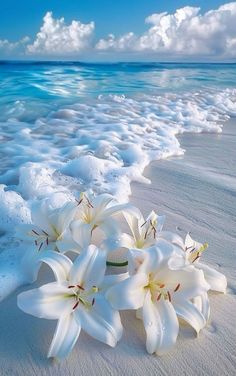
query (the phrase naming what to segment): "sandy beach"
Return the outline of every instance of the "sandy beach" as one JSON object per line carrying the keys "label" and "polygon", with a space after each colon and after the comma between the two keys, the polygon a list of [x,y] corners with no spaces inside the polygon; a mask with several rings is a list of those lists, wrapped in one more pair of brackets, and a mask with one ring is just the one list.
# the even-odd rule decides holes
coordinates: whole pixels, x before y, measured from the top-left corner
{"label": "sandy beach", "polygon": [[[186,326],[181,331],[175,349],[163,357],[151,356],[146,353],[144,329],[141,322],[135,319],[135,312],[122,312],[125,335],[114,350],[82,333],[71,355],[63,363],[46,359],[48,348],[53,335],[56,322],[38,319],[23,313],[16,307],[16,296],[19,291],[5,300],[0,306],[0,325],[1,329],[0,340],[0,376],[8,376],[56,375],[60,376],[79,375],[135,375],[197,375],[232,376],[235,371],[235,341],[236,329],[234,324],[236,283],[235,239],[236,231],[235,221],[236,203],[236,178],[235,161],[236,139],[236,124],[234,119],[224,125],[223,134],[186,134],[179,137],[181,145],[186,151],[185,156],[154,162],[147,168],[144,175],[152,180],[151,186],[133,182],[131,202],[140,207],[146,215],[152,208],[160,214],[167,214],[166,229],[175,231],[177,225],[181,235],[190,230],[194,239],[209,242],[209,248],[204,256],[204,261],[226,275],[228,280],[228,292],[224,297],[213,293],[210,297],[211,311],[211,319],[208,325],[197,338],[191,328]],[[40,276],[51,280],[47,267],[43,267]]]}

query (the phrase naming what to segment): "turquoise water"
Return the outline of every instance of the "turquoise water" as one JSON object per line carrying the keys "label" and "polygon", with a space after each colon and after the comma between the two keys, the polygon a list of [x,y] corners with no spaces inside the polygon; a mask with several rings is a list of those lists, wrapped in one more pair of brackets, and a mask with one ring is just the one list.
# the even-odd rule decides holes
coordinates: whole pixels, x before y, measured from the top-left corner
{"label": "turquoise water", "polygon": [[41,63],[0,62],[0,87],[1,107],[10,103],[13,105],[15,100],[30,100],[47,103],[52,105],[56,103],[60,104],[64,101],[83,100],[96,97],[101,94],[123,94],[133,96],[142,93],[153,95],[173,91],[183,91],[187,90],[213,88],[220,89],[236,87],[236,64],[189,64],[171,63],[141,64],[135,63],[105,64],[59,63]]}

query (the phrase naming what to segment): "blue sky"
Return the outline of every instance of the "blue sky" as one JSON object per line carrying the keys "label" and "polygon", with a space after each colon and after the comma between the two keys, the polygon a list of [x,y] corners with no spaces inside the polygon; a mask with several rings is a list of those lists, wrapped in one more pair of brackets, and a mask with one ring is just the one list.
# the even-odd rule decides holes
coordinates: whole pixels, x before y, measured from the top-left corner
{"label": "blue sky", "polygon": [[[236,1],[222,7],[228,1],[216,0],[182,0],[178,1],[168,0],[45,0],[1,0],[0,5],[0,58],[53,58],[63,58],[68,59],[88,57],[88,59],[119,60],[124,58],[130,60],[141,60],[146,57],[150,60],[164,58],[168,60],[189,58],[199,60],[199,58],[221,60],[234,59],[236,54],[236,46],[234,41],[236,37]],[[213,16],[208,11],[216,10]],[[167,11],[167,15],[156,16]],[[198,6],[200,11],[194,10]]]}
{"label": "blue sky", "polygon": [[214,9],[228,1],[218,0],[182,0],[178,1],[170,0],[76,0],[1,0],[0,5],[0,39],[7,39],[15,41],[27,35],[33,37],[38,31],[41,25],[43,17],[47,11],[53,11],[54,17],[58,18],[63,17],[69,22],[74,19],[78,19],[85,23],[95,20],[96,26],[96,36],[101,37],[108,33],[121,34],[131,31],[138,33],[143,32],[146,28],[144,23],[144,19],[151,14],[167,11],[168,13],[173,12],[178,8],[189,6],[201,7],[202,11]]}

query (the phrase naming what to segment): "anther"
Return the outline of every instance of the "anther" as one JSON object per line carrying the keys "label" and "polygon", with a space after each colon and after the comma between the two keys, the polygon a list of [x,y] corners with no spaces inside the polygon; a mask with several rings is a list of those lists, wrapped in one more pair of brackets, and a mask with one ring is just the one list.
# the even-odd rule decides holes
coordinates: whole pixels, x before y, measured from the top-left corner
{"label": "anther", "polygon": [[159,301],[162,295],[162,293],[160,293],[157,298],[157,301]]}
{"label": "anther", "polygon": [[76,286],[72,285],[69,285],[68,288],[74,288]]}
{"label": "anther", "polygon": [[39,232],[38,234],[33,228],[32,231],[35,235],[39,236]]}
{"label": "anther", "polygon": [[197,255],[193,260],[192,263],[194,263],[199,257],[200,259],[200,254],[198,252]]}
{"label": "anther", "polygon": [[43,245],[43,242],[42,242],[39,247],[38,250],[39,251],[40,251]]}
{"label": "anther", "polygon": [[42,231],[46,236],[50,236],[49,235],[46,231],[42,230]]}
{"label": "anther", "polygon": [[177,285],[174,290],[174,292],[178,291],[180,287],[180,283],[178,284]]}
{"label": "anther", "polygon": [[77,307],[79,303],[79,301],[77,301],[73,307],[72,309],[75,310]]}
{"label": "anther", "polygon": [[168,295],[169,302],[171,302],[171,296],[169,291],[167,291],[167,295]]}
{"label": "anther", "polygon": [[142,227],[148,222],[146,221],[140,226]]}
{"label": "anther", "polygon": [[92,301],[92,306],[93,306],[95,302],[95,298],[93,298]]}
{"label": "anther", "polygon": [[80,289],[83,290],[85,289],[80,285],[77,284],[76,286]]}
{"label": "anther", "polygon": [[160,284],[159,287],[161,288],[165,287],[165,284]]}

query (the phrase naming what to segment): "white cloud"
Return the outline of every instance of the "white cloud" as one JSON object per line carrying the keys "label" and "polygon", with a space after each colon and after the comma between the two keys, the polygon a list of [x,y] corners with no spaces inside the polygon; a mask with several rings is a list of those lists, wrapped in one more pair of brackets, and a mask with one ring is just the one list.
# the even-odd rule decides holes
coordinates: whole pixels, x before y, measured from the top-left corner
{"label": "white cloud", "polygon": [[0,51],[6,55],[21,49],[23,49],[21,48],[28,44],[30,40],[31,39],[27,36],[16,42],[10,42],[10,41],[6,39],[2,40],[0,40]]}
{"label": "white cloud", "polygon": [[236,57],[236,2],[232,2],[224,5],[215,10],[211,10],[201,15],[200,8],[190,7],[186,7],[179,9],[173,14],[163,13],[157,14],[153,14],[146,18],[145,22],[151,25],[149,29],[143,34],[139,36],[131,32],[119,37],[115,37],[112,33],[105,39],[100,39],[96,45],[96,49],[100,51],[109,51],[140,52],[144,53],[149,51],[158,55],[185,56],[197,56]]}
{"label": "white cloud", "polygon": [[79,21],[74,20],[68,25],[65,24],[64,18],[58,19],[53,18],[52,12],[47,12],[43,19],[43,24],[36,36],[36,38],[32,44],[27,46],[27,52],[30,54],[54,55],[58,56],[69,55],[77,53],[89,47],[91,38],[95,27],[94,22],[91,22],[87,24],[84,24]]}

